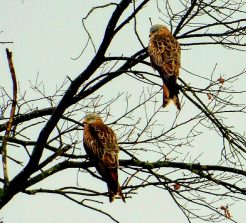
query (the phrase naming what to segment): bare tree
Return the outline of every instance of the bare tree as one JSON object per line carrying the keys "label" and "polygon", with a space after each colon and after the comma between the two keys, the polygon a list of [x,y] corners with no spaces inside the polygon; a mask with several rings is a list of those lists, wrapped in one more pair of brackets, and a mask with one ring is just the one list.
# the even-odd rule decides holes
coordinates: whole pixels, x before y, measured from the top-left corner
{"label": "bare tree", "polygon": [[[68,77],[52,96],[46,94],[38,77],[29,87],[40,96],[29,99],[26,95],[18,91],[11,54],[7,49],[7,57],[13,81],[13,96],[1,85],[1,121],[0,130],[3,175],[1,179],[0,207],[5,206],[19,192],[28,194],[47,193],[58,194],[87,208],[91,208],[109,216],[112,220],[118,222],[112,216],[96,208],[90,201],[101,201],[107,194],[106,190],[96,190],[74,182],[56,189],[35,187],[37,183],[67,169],[78,172],[78,179],[85,173],[101,179],[86,156],[82,144],[82,113],[97,111],[117,134],[121,148],[120,173],[125,179],[122,189],[127,200],[134,197],[141,188],[153,186],[170,195],[189,223],[195,218],[211,222],[222,221],[225,217],[231,221],[236,222],[231,215],[229,206],[236,201],[246,201],[245,178],[246,139],[243,132],[233,127],[233,116],[245,116],[245,104],[237,102],[238,95],[245,97],[245,90],[237,87],[238,81],[245,76],[245,70],[226,77],[219,77],[212,72],[210,77],[195,73],[191,69],[183,68],[179,80],[183,105],[181,111],[174,114],[161,107],[161,79],[151,68],[146,47],[139,31],[140,25],[139,18],[150,2],[149,0],[134,1],[128,0],[121,0],[120,3],[110,3],[92,8],[82,20],[82,24],[87,36],[87,42],[81,53],[82,57],[90,48],[95,53],[89,65],[73,80]],[[215,45],[232,50],[245,51],[245,43],[246,14],[244,1],[203,0],[165,1],[156,0],[155,7],[164,23],[170,27],[173,34],[179,41],[183,50],[203,46],[211,49]],[[212,131],[217,140],[216,147],[210,149],[218,151],[212,162],[203,163],[202,156],[203,151],[198,155],[192,155],[192,149],[198,139],[205,143],[203,136]],[[87,27],[87,20],[93,18],[96,12],[103,12],[110,9],[112,13],[99,45],[93,38],[95,34]],[[116,52],[112,48],[115,39],[126,31],[135,37],[138,50],[129,56]],[[117,92],[112,96],[102,95],[102,90],[107,93],[117,79],[124,77],[142,87],[143,91],[137,92],[138,100],[128,92]],[[18,166],[19,171],[13,178],[9,177],[9,169],[11,165]],[[23,156],[10,156],[17,147]],[[30,131],[39,133],[37,139],[29,138]],[[47,107],[39,107],[39,101],[47,102]],[[188,76],[194,78],[198,84],[193,84]],[[114,112],[120,103],[121,112]],[[184,73],[188,74],[183,78]]]}

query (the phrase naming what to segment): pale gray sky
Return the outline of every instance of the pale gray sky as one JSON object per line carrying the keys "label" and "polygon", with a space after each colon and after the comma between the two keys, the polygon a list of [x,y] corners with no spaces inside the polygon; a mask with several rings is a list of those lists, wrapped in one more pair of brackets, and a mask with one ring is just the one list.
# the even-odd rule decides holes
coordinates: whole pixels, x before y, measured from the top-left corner
{"label": "pale gray sky", "polygon": [[[42,81],[48,93],[52,94],[55,90],[55,84],[61,85],[66,76],[74,78],[85,68],[93,56],[92,46],[78,60],[71,60],[80,54],[86,43],[86,35],[82,28],[81,18],[85,16],[92,6],[98,4],[98,0],[77,0],[69,1],[61,0],[57,1],[37,0],[16,1],[10,0],[0,0],[0,32],[0,41],[13,41],[13,44],[0,45],[0,84],[10,91],[11,85],[5,53],[5,46],[13,52],[14,63],[21,92],[26,91],[30,98],[34,95],[29,89],[30,81],[34,82],[38,72],[40,81]],[[14,223],[18,222],[33,223],[102,222],[110,222],[108,217],[80,206],[56,195],[49,195],[41,194],[33,196],[19,194],[8,203],[0,213],[5,223]],[[108,212],[122,223],[137,222],[187,222],[182,213],[171,199],[167,192],[163,193],[157,189],[149,187],[141,190],[124,204],[119,199],[110,205],[105,198],[103,204],[96,207]],[[182,48],[182,67],[204,76],[210,76],[217,63],[215,76],[219,77],[238,73],[245,68],[245,53],[209,46],[211,47],[202,47]],[[113,42],[111,51],[113,55],[130,55],[141,47],[137,42],[135,37],[130,37],[127,31]],[[153,23],[162,23],[154,5],[148,5],[139,19],[139,32],[143,42],[147,47],[149,27],[149,16]],[[93,36],[96,47],[100,43],[107,20],[111,13],[105,9],[105,12],[97,15],[94,20],[88,20],[88,26]],[[198,144],[203,147],[205,155],[201,160],[205,163],[208,159],[212,159],[213,155],[220,153],[219,148],[216,150],[217,141],[207,140],[205,135]],[[64,180],[76,182],[76,172],[66,171],[50,178],[40,185],[48,185],[52,186],[55,181],[62,184]],[[141,91],[143,87],[137,86],[135,81],[127,82],[124,77],[114,80],[115,86],[119,92],[126,91],[126,85],[130,92]],[[235,203],[231,210],[232,214],[238,221],[243,223],[246,218],[246,203]],[[96,186],[99,180],[81,176],[81,183]],[[181,71],[181,75],[187,82],[196,83],[195,78],[189,77],[188,73]],[[244,132],[246,127],[241,125],[243,119],[235,118],[235,125]],[[176,109],[171,104],[168,112],[171,118]],[[201,148],[194,148],[194,154],[201,154]],[[104,92],[105,96],[111,96],[113,89],[109,92]],[[188,117],[188,112],[182,115]],[[102,186],[107,187],[103,184],[98,185]],[[105,3],[108,1],[99,1]]]}

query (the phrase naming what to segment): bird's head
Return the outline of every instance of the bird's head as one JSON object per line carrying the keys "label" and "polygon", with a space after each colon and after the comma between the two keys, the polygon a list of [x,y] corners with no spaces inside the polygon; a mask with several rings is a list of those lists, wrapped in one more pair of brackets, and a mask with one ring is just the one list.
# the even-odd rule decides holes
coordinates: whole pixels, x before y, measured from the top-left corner
{"label": "bird's head", "polygon": [[84,126],[86,124],[90,124],[96,121],[101,121],[102,123],[102,120],[98,114],[94,113],[88,113],[84,118],[83,122]]}
{"label": "bird's head", "polygon": [[151,26],[149,34],[149,38],[150,37],[154,34],[159,32],[159,31],[163,29],[167,29],[168,28],[164,25],[158,24],[154,24],[156,25]]}

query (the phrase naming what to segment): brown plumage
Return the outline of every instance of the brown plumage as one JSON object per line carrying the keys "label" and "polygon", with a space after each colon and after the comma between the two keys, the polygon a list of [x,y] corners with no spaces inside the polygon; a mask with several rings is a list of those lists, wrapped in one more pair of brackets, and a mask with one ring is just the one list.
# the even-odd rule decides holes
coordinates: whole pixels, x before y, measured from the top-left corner
{"label": "brown plumage", "polygon": [[151,27],[149,37],[150,37],[149,42],[148,49],[152,66],[155,69],[159,72],[161,77],[163,81],[163,107],[166,107],[170,101],[173,101],[177,108],[180,110],[181,107],[178,96],[179,91],[179,87],[177,83],[177,79],[179,75],[180,63],[180,57],[181,53],[180,46],[178,42],[166,27],[162,25],[155,25]]}
{"label": "brown plumage", "polygon": [[114,132],[111,128],[104,124],[101,118],[97,114],[92,113],[85,115],[84,122],[84,134],[83,139],[84,147],[91,161],[93,161],[98,172],[102,177],[102,179],[106,182],[108,187],[109,197],[111,203],[118,194],[125,203],[125,200],[121,190],[121,188],[118,182],[118,165],[119,167],[118,158],[119,148],[116,136]]}

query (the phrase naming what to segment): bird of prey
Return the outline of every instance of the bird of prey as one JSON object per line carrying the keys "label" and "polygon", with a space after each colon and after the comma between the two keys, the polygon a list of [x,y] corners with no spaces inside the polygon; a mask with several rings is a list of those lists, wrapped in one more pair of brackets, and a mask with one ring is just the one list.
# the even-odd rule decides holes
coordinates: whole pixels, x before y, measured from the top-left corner
{"label": "bird of prey", "polygon": [[170,101],[173,101],[177,108],[180,110],[181,108],[180,102],[178,96],[179,91],[179,87],[177,83],[177,79],[179,75],[180,63],[180,56],[181,54],[180,45],[171,33],[166,26],[157,24],[158,25],[153,25],[150,29],[148,50],[150,57],[151,64],[154,69],[158,71],[163,81],[163,107],[166,107]]}
{"label": "bird of prey", "polygon": [[118,180],[118,168],[119,164],[118,159],[119,147],[117,143],[117,139],[115,134],[113,130],[108,126],[104,124],[100,116],[94,113],[90,113],[85,116],[83,124],[84,124],[84,130],[83,141],[84,147],[90,159],[94,164],[98,172],[102,177],[102,178],[107,184],[109,195],[109,200],[111,203],[118,194],[125,203],[125,200],[120,187]]}

